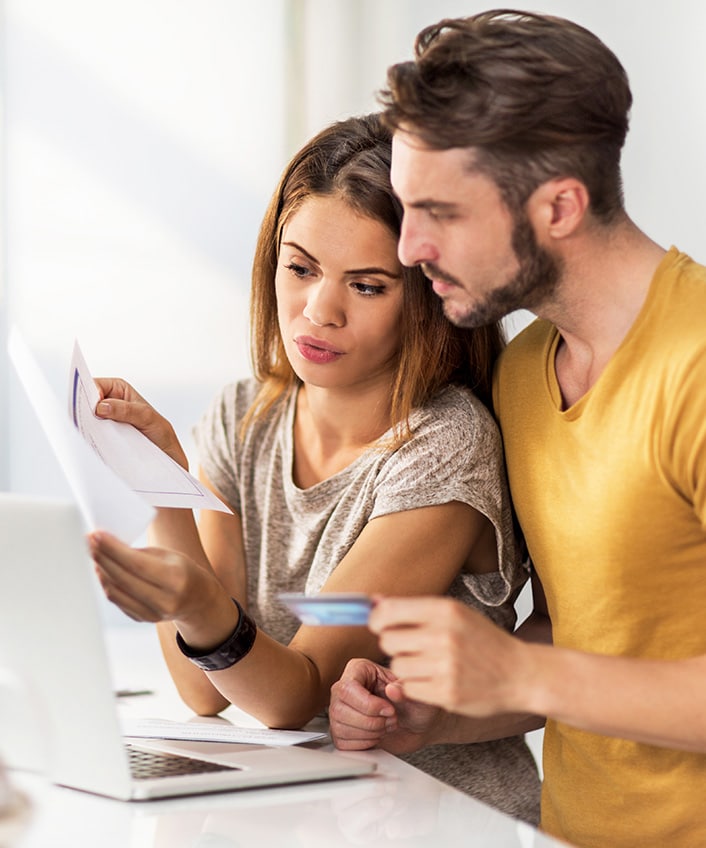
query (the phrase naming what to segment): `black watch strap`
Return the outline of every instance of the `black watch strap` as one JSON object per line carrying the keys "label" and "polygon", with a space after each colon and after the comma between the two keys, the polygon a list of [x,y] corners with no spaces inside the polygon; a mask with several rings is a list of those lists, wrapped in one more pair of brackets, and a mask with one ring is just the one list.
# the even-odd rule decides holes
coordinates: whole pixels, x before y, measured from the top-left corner
{"label": "black watch strap", "polygon": [[255,622],[242,608],[236,599],[232,599],[239,613],[239,619],[234,631],[222,644],[212,651],[206,654],[198,653],[188,646],[177,630],[176,637],[176,642],[182,654],[204,671],[218,671],[232,667],[249,653],[255,641],[257,630]]}

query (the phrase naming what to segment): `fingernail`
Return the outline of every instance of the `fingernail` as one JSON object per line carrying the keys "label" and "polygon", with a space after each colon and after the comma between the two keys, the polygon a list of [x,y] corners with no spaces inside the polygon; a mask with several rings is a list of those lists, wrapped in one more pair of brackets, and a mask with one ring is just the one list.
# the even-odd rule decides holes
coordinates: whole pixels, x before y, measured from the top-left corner
{"label": "fingernail", "polygon": [[97,414],[109,414],[111,408],[109,403],[105,401],[102,401],[97,404],[96,411]]}

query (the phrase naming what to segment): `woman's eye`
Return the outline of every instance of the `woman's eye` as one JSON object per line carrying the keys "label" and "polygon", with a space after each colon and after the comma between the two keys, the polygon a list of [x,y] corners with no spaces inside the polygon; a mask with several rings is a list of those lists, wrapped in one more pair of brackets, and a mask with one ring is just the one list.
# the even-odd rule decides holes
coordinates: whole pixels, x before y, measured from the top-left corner
{"label": "woman's eye", "polygon": [[303,278],[309,275],[311,271],[306,267],[292,261],[287,264],[284,267],[297,277],[299,278]]}
{"label": "woman's eye", "polygon": [[353,281],[352,286],[356,291],[365,296],[375,296],[383,293],[385,289],[385,286]]}

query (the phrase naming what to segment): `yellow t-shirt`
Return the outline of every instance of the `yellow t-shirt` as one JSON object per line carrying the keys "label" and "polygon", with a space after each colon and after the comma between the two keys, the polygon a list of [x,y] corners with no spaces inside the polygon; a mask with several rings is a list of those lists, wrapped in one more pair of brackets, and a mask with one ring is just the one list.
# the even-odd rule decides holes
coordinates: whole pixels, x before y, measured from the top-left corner
{"label": "yellow t-shirt", "polygon": [[[600,654],[655,658],[683,658],[706,653],[706,269],[672,248],[660,263],[641,313],[596,383],[576,404],[563,411],[553,363],[559,337],[553,325],[538,319],[514,339],[503,354],[496,373],[495,400],[504,440],[512,496],[534,565],[545,591],[556,645]],[[542,828],[583,848],[683,847],[706,846],[706,755],[688,753],[587,733],[550,720],[545,729]]]}

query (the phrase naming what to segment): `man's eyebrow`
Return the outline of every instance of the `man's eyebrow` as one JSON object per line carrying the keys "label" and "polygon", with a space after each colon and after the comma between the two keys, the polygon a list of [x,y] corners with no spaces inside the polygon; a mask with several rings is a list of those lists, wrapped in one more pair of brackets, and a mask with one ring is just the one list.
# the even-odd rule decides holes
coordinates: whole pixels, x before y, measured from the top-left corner
{"label": "man's eyebrow", "polygon": [[431,199],[422,199],[406,204],[408,207],[416,209],[430,209],[453,210],[458,208],[458,203]]}

